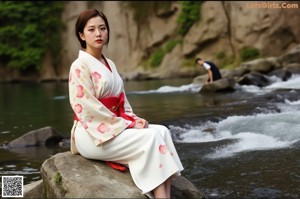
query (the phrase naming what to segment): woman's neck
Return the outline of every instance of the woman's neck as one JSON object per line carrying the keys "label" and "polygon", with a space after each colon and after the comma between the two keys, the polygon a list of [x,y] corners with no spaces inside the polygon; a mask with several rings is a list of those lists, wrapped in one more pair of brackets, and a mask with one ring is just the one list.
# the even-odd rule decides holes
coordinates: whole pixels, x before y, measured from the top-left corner
{"label": "woman's neck", "polygon": [[96,49],[88,48],[84,51],[87,53],[88,53],[93,56],[97,59],[100,60],[102,57],[102,49]]}

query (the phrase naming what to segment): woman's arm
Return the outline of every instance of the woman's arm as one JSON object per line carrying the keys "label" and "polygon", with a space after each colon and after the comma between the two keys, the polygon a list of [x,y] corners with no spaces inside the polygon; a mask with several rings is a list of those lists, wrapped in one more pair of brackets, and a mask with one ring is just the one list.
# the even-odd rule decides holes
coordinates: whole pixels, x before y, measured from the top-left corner
{"label": "woman's arm", "polygon": [[[69,80],[69,98],[70,104],[80,123],[89,134],[92,138],[97,146],[101,145],[104,142],[111,139],[117,135],[129,126],[131,122],[126,120],[121,117],[117,117],[102,104],[97,98],[95,92],[93,78],[97,78],[97,76],[90,73],[88,67],[81,63],[76,62],[71,65]],[[104,82],[98,80],[97,86],[104,86]]]}

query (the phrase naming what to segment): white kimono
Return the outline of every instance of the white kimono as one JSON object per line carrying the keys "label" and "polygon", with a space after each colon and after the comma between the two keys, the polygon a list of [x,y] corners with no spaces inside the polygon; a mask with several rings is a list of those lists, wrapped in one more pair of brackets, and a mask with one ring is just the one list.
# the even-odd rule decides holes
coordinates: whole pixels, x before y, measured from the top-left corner
{"label": "white kimono", "polygon": [[[115,65],[111,60],[106,59],[112,71],[111,71],[97,59],[91,55],[85,52],[80,50],[78,58],[71,65],[69,77],[69,98],[71,106],[79,121],[75,120],[71,134],[71,151],[74,155],[79,153],[86,158],[107,161],[112,161],[127,165],[134,181],[138,188],[142,190],[142,192],[151,198],[151,191],[162,183],[172,175],[179,175],[183,168],[173,143],[170,131],[165,126],[150,124],[148,128],[140,129],[126,128],[133,122],[117,116],[104,106],[98,99],[114,96],[119,96],[124,91],[124,87],[122,79],[118,73]],[[125,94],[125,101],[124,105],[125,113],[135,118],[139,118],[133,112]]]}

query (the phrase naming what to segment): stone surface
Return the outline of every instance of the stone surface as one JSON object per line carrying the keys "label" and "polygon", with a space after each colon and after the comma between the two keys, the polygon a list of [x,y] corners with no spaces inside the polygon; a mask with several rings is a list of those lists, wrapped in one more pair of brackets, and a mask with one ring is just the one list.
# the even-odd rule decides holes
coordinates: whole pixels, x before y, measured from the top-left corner
{"label": "stone surface", "polygon": [[[147,198],[135,185],[128,170],[125,173],[111,168],[101,161],[89,160],[79,155],[72,155],[71,152],[65,152],[63,153],[59,153],[46,160],[42,165],[41,170],[41,175],[43,180],[44,194],[45,198]],[[178,176],[173,180],[172,187],[172,194],[173,198],[205,198],[205,196],[190,182],[182,176]]]}
{"label": "stone surface", "polygon": [[200,90],[200,93],[215,92],[222,92],[226,91],[226,92],[230,91],[234,91],[235,89],[235,80],[231,78],[222,78],[222,79],[212,82],[208,84],[203,85]]}
{"label": "stone surface", "polygon": [[270,82],[269,81],[263,74],[256,72],[252,72],[248,74],[247,74],[238,80],[237,83],[241,85],[254,85],[259,87],[263,87],[269,85]]}
{"label": "stone surface", "polygon": [[12,141],[8,144],[8,147],[12,148],[17,147],[26,147],[42,145],[49,144],[49,145],[57,143],[63,139],[63,137],[58,134],[58,132],[52,127],[48,126],[42,128],[31,131]]}

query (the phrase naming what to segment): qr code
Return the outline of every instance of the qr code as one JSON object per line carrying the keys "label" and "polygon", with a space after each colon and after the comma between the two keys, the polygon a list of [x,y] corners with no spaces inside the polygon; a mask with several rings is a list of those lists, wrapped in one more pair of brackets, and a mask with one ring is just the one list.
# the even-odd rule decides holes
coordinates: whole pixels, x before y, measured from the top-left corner
{"label": "qr code", "polygon": [[2,176],[2,197],[23,197],[23,187],[24,185],[23,180],[23,176]]}

